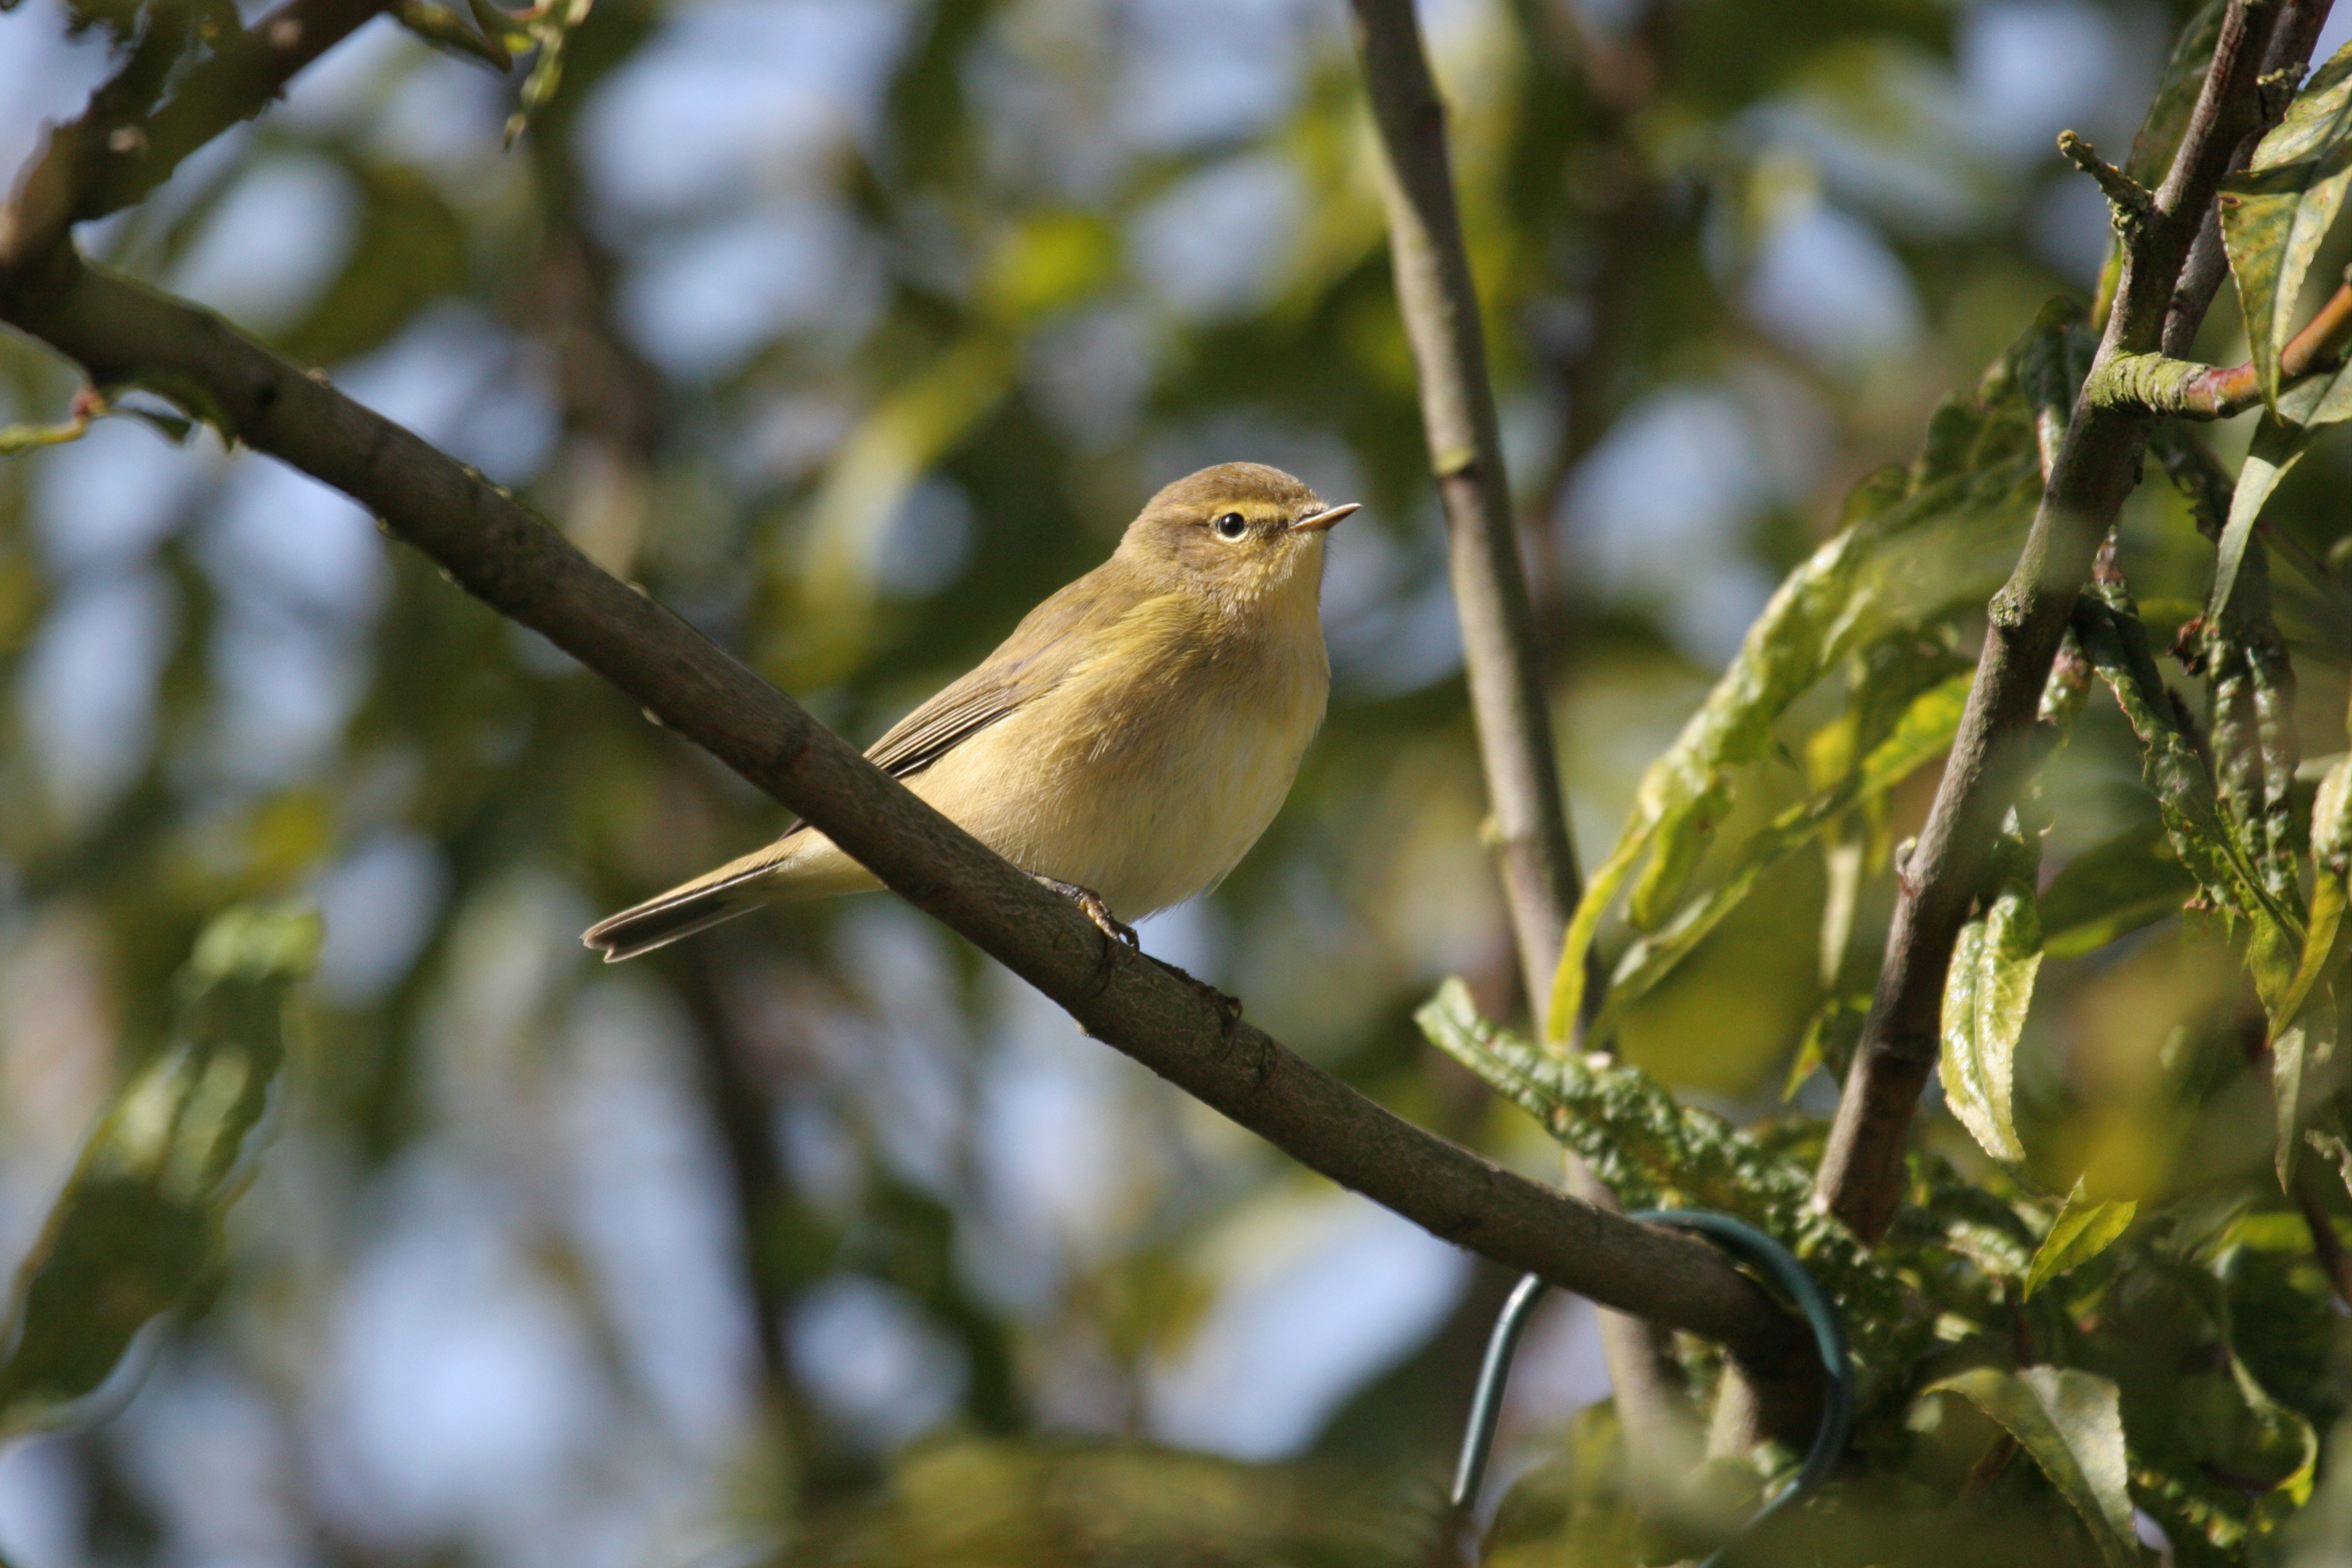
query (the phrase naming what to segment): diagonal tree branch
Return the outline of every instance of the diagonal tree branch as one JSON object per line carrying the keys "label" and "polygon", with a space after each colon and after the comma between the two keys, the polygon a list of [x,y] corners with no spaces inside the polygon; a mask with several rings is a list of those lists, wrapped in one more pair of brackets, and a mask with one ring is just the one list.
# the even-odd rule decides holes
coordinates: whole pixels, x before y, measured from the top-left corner
{"label": "diagonal tree branch", "polygon": [[[1816,1200],[1866,1240],[1875,1240],[1892,1219],[1906,1184],[1905,1147],[1918,1097],[1938,1052],[1942,993],[1955,940],[1986,878],[1996,829],[2036,756],[2035,717],[2042,687],[2095,552],[2138,477],[2149,415],[2078,399],[2015,573],[1990,604],[1988,637],[1956,741],[1898,898],[1876,993],[1817,1175]],[[2121,356],[2158,351],[2171,310],[2179,342],[2192,334],[2202,309],[2178,310],[2174,290],[2225,171],[2244,139],[2260,129],[2265,113],[2259,79],[2274,25],[2294,39],[2313,37],[2327,0],[2286,0],[2284,5],[2232,0],[2220,26],[2212,64],[2168,174],[2143,208],[2117,209],[2123,268],[2093,375]]]}
{"label": "diagonal tree branch", "polygon": [[69,253],[26,279],[0,274],[0,317],[80,363],[100,387],[141,381],[222,422],[228,434],[341,490],[378,515],[385,531],[435,560],[458,586],[540,633],[839,843],[890,887],[1033,983],[1094,1034],[1308,1165],[1448,1240],[1620,1309],[1718,1342],[1756,1375],[1785,1384],[1784,1367],[1810,1367],[1811,1352],[1796,1324],[1703,1242],[1636,1224],[1541,1186],[1406,1122],[1248,1025],[1228,1027],[1214,1005],[1158,965],[1111,947],[1084,915],[988,850],[669,611],[603,571],[504,490],[199,309],[79,261]]}

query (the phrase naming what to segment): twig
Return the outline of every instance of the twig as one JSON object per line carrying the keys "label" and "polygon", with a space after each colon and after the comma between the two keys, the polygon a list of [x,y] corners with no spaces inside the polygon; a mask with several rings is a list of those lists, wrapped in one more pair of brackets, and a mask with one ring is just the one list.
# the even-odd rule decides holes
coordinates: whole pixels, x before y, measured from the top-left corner
{"label": "twig", "polygon": [[2352,1258],[2335,1228],[2334,1222],[2306,1165],[2297,1175],[2293,1194],[2313,1239],[2315,1255],[2327,1274],[2340,1304],[2352,1309]]}
{"label": "twig", "polygon": [[1704,1243],[1634,1224],[1527,1180],[1408,1123],[1245,1023],[1231,1028],[1210,1002],[1150,963],[1103,961],[1103,937],[1074,906],[1040,887],[864,759],[856,749],[652,599],[604,573],[507,492],[193,305],[167,298],[95,266],[76,264],[62,287],[0,289],[0,317],[81,363],[100,387],[140,379],[224,421],[238,439],[344,491],[490,607],[545,636],[652,714],[821,829],[902,896],[965,936],[1063,1006],[1087,1029],[1332,1180],[1360,1193],[1444,1238],[1602,1302],[1719,1342],[1761,1376],[1808,1363],[1800,1328]]}
{"label": "twig", "polygon": [[23,274],[57,252],[71,224],[100,217],[139,201],[169,177],[184,158],[231,126],[261,111],[300,69],[385,8],[391,0],[288,0],[187,72],[165,103],[147,115],[144,104],[122,105],[110,83],[98,90],[80,118],[51,129],[41,151],[26,168],[7,207],[0,210],[0,273]]}
{"label": "twig", "polygon": [[[2230,417],[2257,405],[2263,398],[2255,367],[2251,362],[2227,369],[2150,353],[2121,354],[2104,364],[2084,389],[2085,401],[2117,409],[2203,420]],[[2340,369],[2347,348],[2352,346],[2352,281],[2340,287],[2281,351],[2279,370],[2282,386],[2309,375]]]}
{"label": "twig", "polygon": [[[1385,152],[1383,188],[1399,305],[1417,368],[1426,441],[1447,521],[1452,578],[1500,868],[1527,994],[1539,1020],[1582,883],[1563,804],[1541,649],[1511,506],[1475,285],[1458,217],[1443,107],[1428,66],[1412,0],[1356,0],[1359,45],[1370,101]],[[1630,1442],[1654,1452],[1675,1420],[1661,1347],[1642,1321],[1605,1310],[1601,1316],[1604,1352]],[[1614,1209],[1615,1195],[1570,1154],[1564,1166],[1570,1190],[1588,1202]]]}
{"label": "twig", "polygon": [[[1997,827],[2039,750],[2031,743],[2041,693],[2094,554],[2137,477],[2149,416],[2085,399],[2077,401],[2015,573],[1990,605],[1987,645],[1933,807],[1909,862],[1910,878],[1899,891],[1878,985],[1817,1176],[1816,1199],[1865,1240],[1875,1240],[1893,1218],[1906,1183],[1905,1148],[1919,1094],[1937,1056],[1943,987],[1955,940],[1985,879]],[[2176,282],[2235,148],[2263,120],[2259,77],[2277,10],[2234,0],[2221,20],[2213,61],[2171,166],[2142,218],[2123,234],[2121,275],[2093,374],[2118,357],[2158,348]],[[2303,10],[2308,0],[2288,0],[2287,12]]]}

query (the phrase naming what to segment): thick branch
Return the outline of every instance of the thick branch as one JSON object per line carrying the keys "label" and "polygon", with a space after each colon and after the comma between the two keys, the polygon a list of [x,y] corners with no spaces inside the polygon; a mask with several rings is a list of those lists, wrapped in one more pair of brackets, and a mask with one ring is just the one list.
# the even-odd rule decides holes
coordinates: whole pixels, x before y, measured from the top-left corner
{"label": "thick branch", "polygon": [[1084,1027],[1315,1169],[1453,1242],[1615,1307],[1722,1342],[1745,1363],[1768,1372],[1809,1359],[1797,1326],[1703,1242],[1634,1224],[1551,1191],[1409,1124],[1246,1024],[1228,1031],[1212,1004],[1157,965],[1113,949],[1076,909],[996,857],[670,612],[599,569],[505,491],[198,309],[85,265],[40,292],[0,291],[0,316],[81,363],[100,386],[134,380],[172,390],[226,421],[236,438],[343,490],[492,608],[540,632],[677,731],[832,837],[894,889],[968,938],[1068,1010]]}
{"label": "thick branch", "polygon": [[[1897,900],[1876,994],[1817,1175],[1816,1199],[1865,1239],[1876,1239],[1893,1217],[1905,1184],[1905,1145],[1918,1097],[1938,1052],[1942,994],[1953,945],[1986,878],[1996,830],[2039,750],[2031,743],[2041,692],[2095,552],[2138,476],[2148,416],[2078,399],[2015,573],[1991,603],[1987,642],[1952,751]],[[2240,142],[2263,122],[2261,73],[2276,8],[2233,0],[2222,20],[2212,64],[2168,175],[2124,234],[2121,275],[2093,375],[2121,356],[2157,351],[2177,279]],[[2288,0],[2286,27],[2309,37],[2301,16],[2315,0]]]}
{"label": "thick branch", "polygon": [[[2224,368],[2166,356],[2162,353],[2122,353],[2103,364],[2083,389],[2085,401],[2123,411],[2204,420],[2233,416],[2259,405],[2263,394],[2252,363]],[[2352,281],[2341,286],[2281,352],[2279,370],[2282,387],[2311,375],[2338,370],[2352,342]]]}

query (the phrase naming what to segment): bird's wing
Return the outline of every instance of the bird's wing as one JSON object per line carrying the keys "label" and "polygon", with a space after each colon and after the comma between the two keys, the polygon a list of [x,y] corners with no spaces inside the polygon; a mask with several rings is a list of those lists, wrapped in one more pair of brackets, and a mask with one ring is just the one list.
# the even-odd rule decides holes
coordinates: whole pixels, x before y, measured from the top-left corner
{"label": "bird's wing", "polygon": [[[1061,589],[1033,609],[987,659],[898,721],[866,754],[870,761],[900,780],[922,772],[967,740],[1052,689],[1082,662],[1099,632],[1116,624],[1150,595],[1098,568]],[[800,831],[806,824],[795,821],[786,831],[786,837]]]}

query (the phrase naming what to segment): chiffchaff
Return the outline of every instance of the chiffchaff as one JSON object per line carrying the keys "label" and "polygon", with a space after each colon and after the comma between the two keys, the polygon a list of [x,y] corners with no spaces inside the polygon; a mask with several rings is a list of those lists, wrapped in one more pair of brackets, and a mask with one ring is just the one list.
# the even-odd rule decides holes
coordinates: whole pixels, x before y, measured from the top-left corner
{"label": "chiffchaff", "polygon": [[[866,755],[1015,866],[1074,897],[1107,931],[1133,940],[1111,911],[1139,919],[1214,886],[1256,841],[1286,796],[1326,710],[1329,671],[1318,608],[1326,531],[1358,507],[1325,505],[1302,481],[1270,467],[1238,462],[1204,468],[1161,489],[1129,526],[1111,559],[1040,604],[986,660],[898,722]],[[821,898],[879,887],[877,880],[820,832],[798,824],[773,844],[594,925],[583,938],[612,962],[634,956],[767,902]]]}

